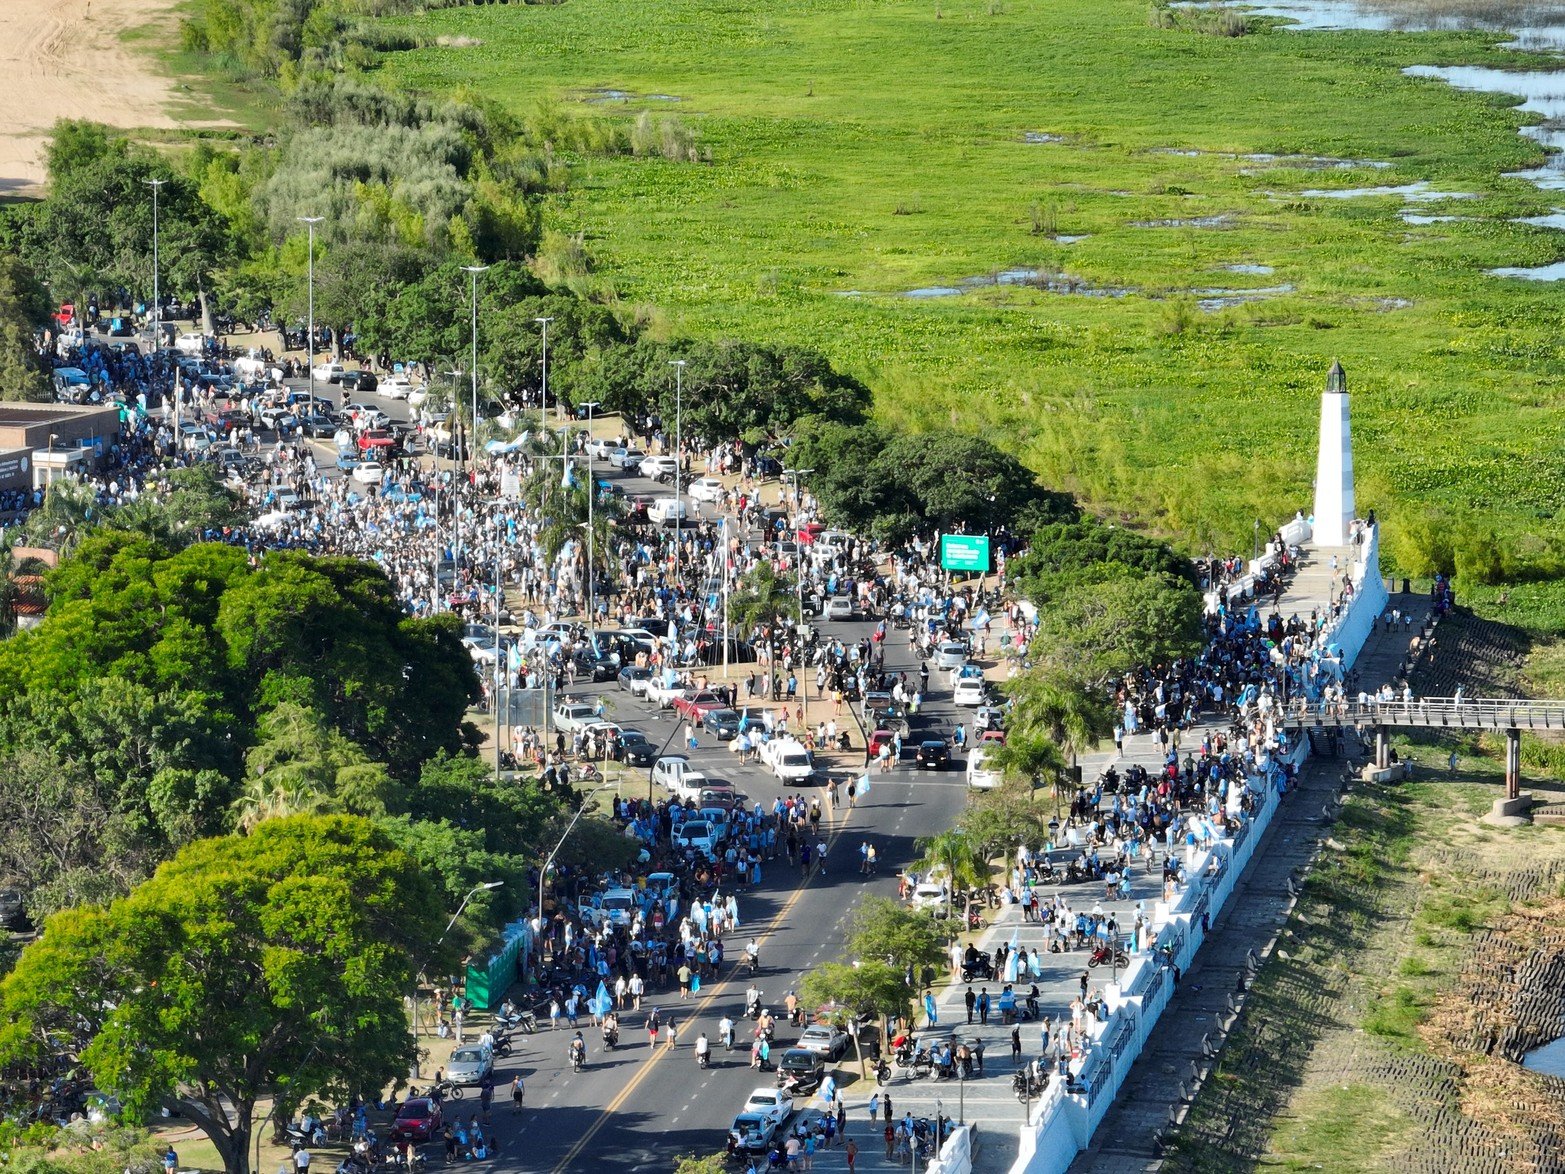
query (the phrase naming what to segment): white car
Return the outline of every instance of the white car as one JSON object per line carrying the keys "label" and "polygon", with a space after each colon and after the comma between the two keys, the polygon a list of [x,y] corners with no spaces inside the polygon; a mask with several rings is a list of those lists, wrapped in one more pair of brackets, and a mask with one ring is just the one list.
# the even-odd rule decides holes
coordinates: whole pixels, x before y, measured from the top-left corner
{"label": "white car", "polygon": [[581,910],[583,918],[598,926],[630,927],[637,910],[636,895],[627,888],[612,888],[604,891],[592,899],[591,903]]}
{"label": "white car", "polygon": [[790,738],[775,738],[762,745],[761,758],[778,779],[787,782],[802,782],[810,778],[814,772],[812,756],[802,743]]}
{"label": "white car", "polygon": [[563,702],[556,705],[553,714],[553,720],[556,730],[568,734],[600,720],[598,714],[596,705],[587,703]]}
{"label": "white car", "polygon": [[781,1090],[769,1088],[758,1088],[751,1093],[743,1106],[743,1113],[760,1113],[780,1127],[793,1115],[794,1107],[793,1098]]}
{"label": "white car", "polygon": [[355,466],[350,474],[353,480],[365,485],[381,485],[386,470],[381,463],[374,461],[365,461]]}
{"label": "white car", "polygon": [[717,826],[703,819],[692,819],[684,822],[675,832],[673,838],[676,845],[693,849],[710,857],[716,856],[720,841],[720,833]]}
{"label": "white car", "polygon": [[956,705],[966,707],[976,707],[984,705],[988,698],[987,683],[980,677],[963,677],[956,682],[953,693],[953,700]]}
{"label": "white car", "polygon": [[499,645],[497,640],[493,635],[471,634],[462,637],[461,642],[468,650],[473,660],[480,663],[492,664],[497,660],[499,653]]}
{"label": "white car", "polygon": [[654,499],[648,507],[647,516],[649,521],[656,525],[666,526],[671,524],[682,525],[689,519],[690,514],[685,502],[671,496]]}
{"label": "white car", "polygon": [[317,382],[339,383],[346,372],[345,367],[339,363],[327,361],[316,365],[312,370],[313,377]]}
{"label": "white car", "polygon": [[429,395],[429,389],[425,386],[411,388],[406,398],[410,408],[417,409],[427,402]]}
{"label": "white car", "polygon": [[413,390],[413,384],[406,374],[394,374],[389,376],[380,383],[376,389],[380,395],[386,398],[396,400],[409,400]]}
{"label": "white car", "polygon": [[916,886],[910,898],[910,902],[914,909],[931,911],[937,916],[944,916],[948,908],[949,891],[943,883],[933,882],[923,882]]}
{"label": "white car", "polygon": [[824,612],[824,619],[834,621],[847,621],[852,619],[854,615],[854,605],[851,598],[844,596],[833,596],[826,604]]}
{"label": "white car", "polygon": [[626,470],[639,468],[646,455],[643,451],[635,448],[617,447],[611,449],[606,458],[613,467]]}
{"label": "white car", "polygon": [[694,766],[685,755],[667,755],[658,759],[652,769],[651,780],[681,798],[697,799],[701,788],[707,783],[707,777]]}
{"label": "white car", "polygon": [[648,456],[641,460],[638,471],[643,475],[655,481],[672,480],[678,469],[678,462],[675,457],[666,455]]}
{"label": "white car", "polygon": [[725,488],[722,482],[714,477],[703,477],[692,482],[689,486],[687,491],[689,496],[692,500],[714,504],[720,502],[725,492]]}
{"label": "white car", "polygon": [[1002,783],[1002,773],[986,763],[990,754],[984,746],[977,746],[971,752],[967,760],[967,778],[968,786],[973,789],[993,789]]}

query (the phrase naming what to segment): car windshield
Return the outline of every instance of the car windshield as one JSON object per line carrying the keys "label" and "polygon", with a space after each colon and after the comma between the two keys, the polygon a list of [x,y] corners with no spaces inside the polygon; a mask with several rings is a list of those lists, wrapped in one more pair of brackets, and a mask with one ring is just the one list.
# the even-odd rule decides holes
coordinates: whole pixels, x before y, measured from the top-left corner
{"label": "car windshield", "polygon": [[628,896],[610,896],[603,899],[602,904],[603,908],[616,911],[622,911],[630,909],[633,903]]}
{"label": "car windshield", "polygon": [[698,838],[709,834],[710,829],[707,823],[699,821],[695,821],[684,824],[683,834],[687,838]]}
{"label": "car windshield", "polygon": [[462,1049],[453,1053],[451,1062],[461,1064],[466,1063],[479,1064],[482,1059],[482,1052],[477,1049]]}
{"label": "car windshield", "polygon": [[399,1111],[398,1119],[408,1119],[419,1118],[429,1115],[429,1101],[420,1099],[406,1102]]}

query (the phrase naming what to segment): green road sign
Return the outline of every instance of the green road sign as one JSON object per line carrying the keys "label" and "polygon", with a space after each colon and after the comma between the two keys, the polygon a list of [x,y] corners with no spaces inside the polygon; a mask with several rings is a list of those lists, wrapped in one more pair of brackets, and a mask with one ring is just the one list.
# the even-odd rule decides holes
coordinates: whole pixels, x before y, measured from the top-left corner
{"label": "green road sign", "polygon": [[986,536],[952,535],[941,535],[941,566],[947,570],[987,574],[990,570],[990,539]]}

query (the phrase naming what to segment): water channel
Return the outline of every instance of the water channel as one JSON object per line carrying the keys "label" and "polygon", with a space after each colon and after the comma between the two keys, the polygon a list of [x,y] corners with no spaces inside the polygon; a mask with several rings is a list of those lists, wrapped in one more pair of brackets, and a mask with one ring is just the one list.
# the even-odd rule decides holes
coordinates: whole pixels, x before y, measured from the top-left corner
{"label": "water channel", "polygon": [[[1254,14],[1288,19],[1303,30],[1446,31],[1457,29],[1487,29],[1511,36],[1505,47],[1548,55],[1565,54],[1565,30],[1559,7],[1517,7],[1504,24],[1446,11],[1424,14],[1385,10],[1354,0],[1263,0],[1257,3],[1233,3]],[[1470,66],[1413,66],[1404,71],[1408,76],[1438,79],[1460,90],[1516,96],[1520,109],[1541,115],[1546,123],[1522,128],[1521,133],[1547,147],[1552,153],[1542,166],[1508,174],[1565,197],[1565,67],[1529,71]],[[1502,268],[1489,271],[1496,276],[1545,281],[1565,280],[1564,260],[1532,268]],[[1547,216],[1526,218],[1519,222],[1551,228],[1565,228],[1564,206]],[[1413,190],[1389,189],[1414,200],[1438,197],[1439,193],[1422,194],[1429,185],[1409,185]],[[1455,218],[1414,213],[1402,217],[1410,224],[1432,223]],[[1305,196],[1347,198],[1356,193],[1306,191]]]}

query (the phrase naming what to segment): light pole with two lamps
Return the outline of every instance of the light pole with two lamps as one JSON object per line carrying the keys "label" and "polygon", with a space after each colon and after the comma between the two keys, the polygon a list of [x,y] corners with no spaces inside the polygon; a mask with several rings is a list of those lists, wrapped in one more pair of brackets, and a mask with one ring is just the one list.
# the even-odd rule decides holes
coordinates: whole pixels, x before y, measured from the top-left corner
{"label": "light pole with two lamps", "polygon": [[538,316],[533,320],[541,325],[542,335],[542,361],[541,366],[542,376],[539,407],[541,420],[547,425],[548,397],[548,368],[547,335],[548,325],[555,319],[551,316]]}
{"label": "light pole with two lamps", "polygon": [[472,468],[475,458],[478,423],[477,354],[477,313],[476,282],[478,274],[488,271],[489,266],[462,266],[464,272],[470,274],[471,294],[471,393],[472,398],[469,434],[467,438],[466,453],[469,469]]}
{"label": "light pole with two lamps", "polygon": [[141,181],[152,188],[154,220],[153,230],[154,240],[153,272],[154,286],[153,313],[154,349],[161,349],[161,311],[159,277],[160,273],[159,242],[159,189],[168,180],[160,178],[146,178]]}
{"label": "light pole with two lamps", "polygon": [[[432,948],[432,952],[440,946],[470,902],[478,893],[502,887],[503,882],[492,881],[476,884],[465,896]],[[418,976],[425,968],[426,963],[415,970],[413,991],[411,1029],[414,1040],[414,1061],[411,1075],[413,1079],[421,1079],[419,1067],[418,1030]]]}

